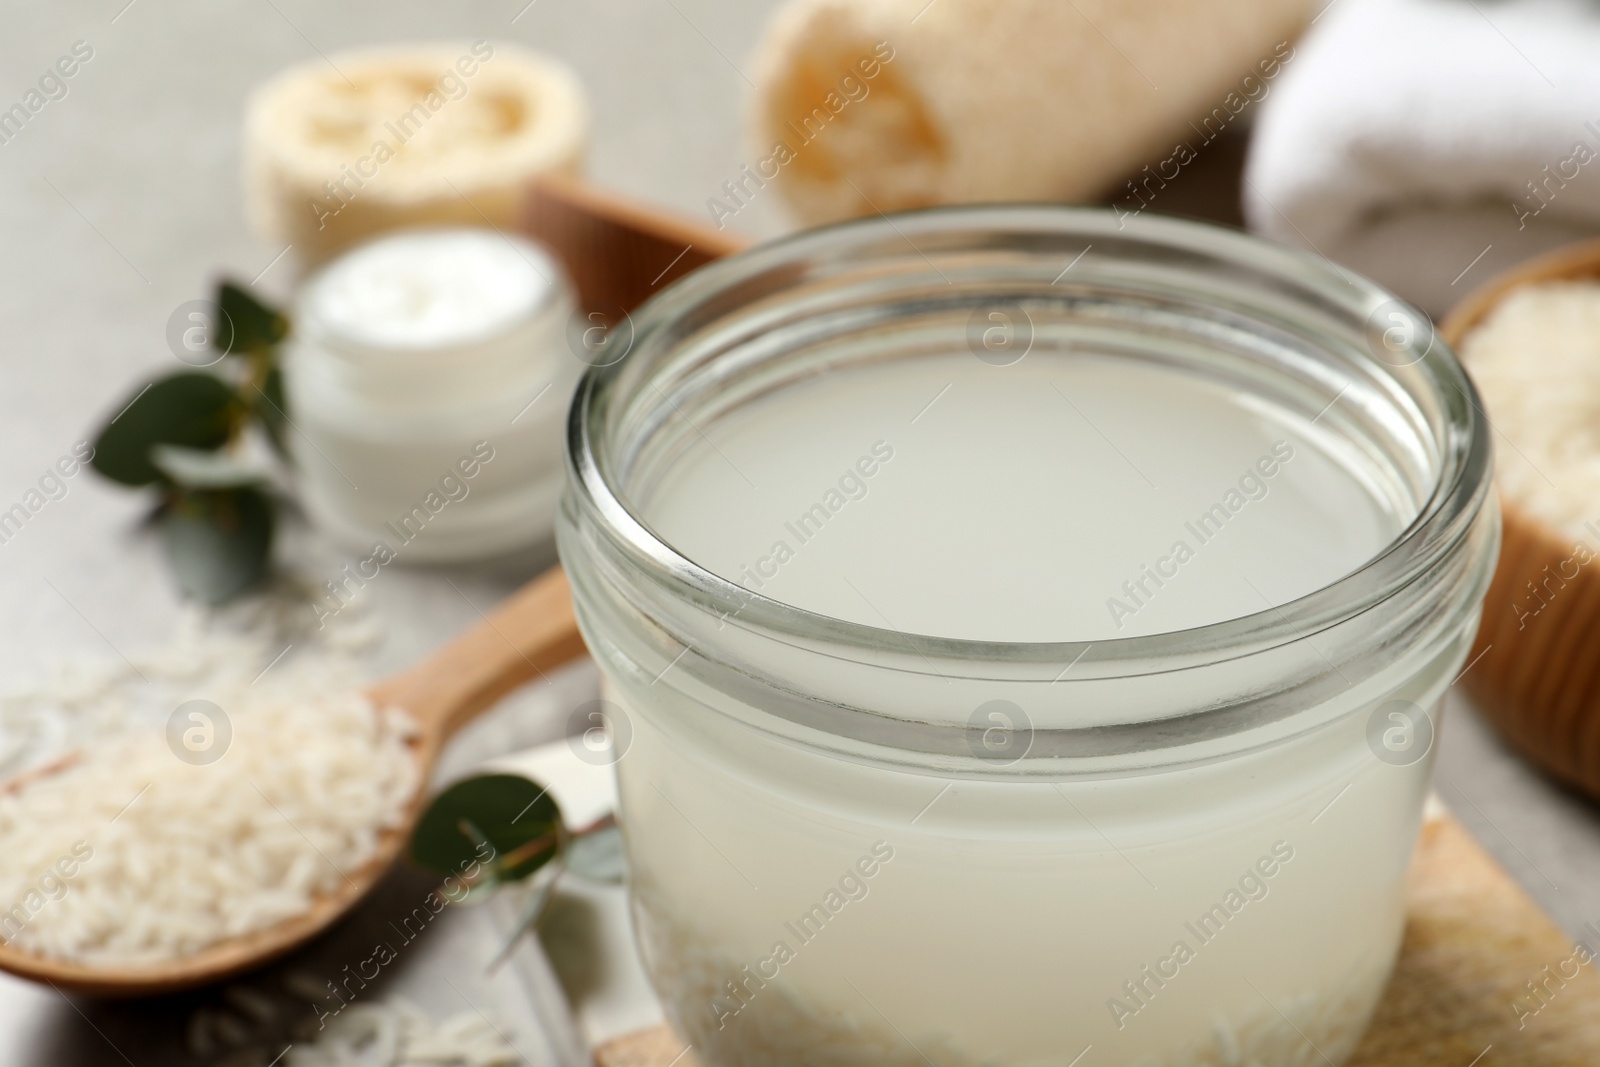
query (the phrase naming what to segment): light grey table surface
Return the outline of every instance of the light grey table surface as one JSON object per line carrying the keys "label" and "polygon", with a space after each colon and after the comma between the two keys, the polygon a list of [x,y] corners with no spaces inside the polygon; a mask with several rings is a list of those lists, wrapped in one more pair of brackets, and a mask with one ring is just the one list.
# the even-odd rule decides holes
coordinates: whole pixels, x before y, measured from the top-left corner
{"label": "light grey table surface", "polygon": [[[285,65],[351,45],[430,38],[506,38],[555,53],[574,66],[588,87],[595,113],[589,175],[601,184],[705,219],[705,202],[747,157],[742,130],[750,50],[772,5],[768,0],[478,0],[457,4],[394,0],[317,4],[302,0],[102,0],[48,5],[6,0],[0,37],[0,105],[8,106],[78,40],[91,44],[95,56],[0,154],[0,506],[8,506],[108,413],[138,375],[174,367],[163,337],[168,314],[180,303],[205,294],[219,269],[250,280],[280,299],[293,281],[277,247],[253,236],[244,224],[239,177],[239,118],[247,89]],[[174,597],[155,543],[137,528],[141,502],[84,474],[0,550],[0,683],[72,651],[108,655],[164,632],[175,612]],[[1442,736],[1437,785],[1444,800],[1541,903],[1571,930],[1600,917],[1600,819],[1594,806],[1549,785],[1508,754],[1459,697],[1454,697]],[[388,630],[383,663],[400,666],[462,628],[550,557],[548,548],[538,558],[449,571],[460,593],[437,571],[398,571],[371,586],[372,606]],[[739,228],[763,236],[786,226],[771,197],[739,215]],[[313,547],[296,563],[309,573],[332,573],[340,557]],[[45,1012],[48,999],[18,1000],[17,982],[0,977],[0,1000]],[[55,1007],[51,1027],[89,1025],[64,1003]]]}

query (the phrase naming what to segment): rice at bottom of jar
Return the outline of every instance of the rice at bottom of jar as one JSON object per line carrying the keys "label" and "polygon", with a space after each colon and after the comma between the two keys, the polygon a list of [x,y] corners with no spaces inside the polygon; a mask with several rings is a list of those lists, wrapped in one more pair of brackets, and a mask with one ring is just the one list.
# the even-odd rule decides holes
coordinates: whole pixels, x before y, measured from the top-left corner
{"label": "rice at bottom of jar", "polygon": [[[942,1033],[905,1033],[855,990],[860,1011],[846,1015],[786,986],[782,977],[753,987],[748,982],[736,997],[731,980],[749,968],[731,951],[718,950],[713,934],[678,920],[652,900],[655,895],[635,877],[633,892],[635,921],[655,985],[673,1024],[701,1062],[716,1067],[1031,1067],[1066,1067],[1087,1050],[1082,1046],[1061,1049],[1056,1055],[1012,1061],[964,1048]],[[1253,1012],[1231,1018],[1216,1014],[1204,1035],[1169,1035],[1168,1048],[1125,1062],[1130,1067],[1327,1067],[1344,1063],[1357,1047],[1384,991],[1393,963],[1392,953],[1373,951],[1319,989],[1276,993]],[[719,1026],[713,1007],[726,1012]]]}

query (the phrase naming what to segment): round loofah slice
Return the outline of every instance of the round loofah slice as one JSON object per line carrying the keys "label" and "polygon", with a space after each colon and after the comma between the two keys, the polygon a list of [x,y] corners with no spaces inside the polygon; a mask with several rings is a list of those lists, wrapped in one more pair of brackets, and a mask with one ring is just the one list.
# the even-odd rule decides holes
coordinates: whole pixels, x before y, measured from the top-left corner
{"label": "round loofah slice", "polygon": [[547,173],[574,174],[581,168],[588,128],[588,107],[581,85],[564,66],[514,45],[481,42],[398,46],[338,53],[289,68],[258,88],[247,102],[244,136],[244,179],[247,208],[252,224],[265,237],[292,245],[302,262],[315,263],[372,234],[404,226],[458,224],[509,227],[516,223],[530,180]]}

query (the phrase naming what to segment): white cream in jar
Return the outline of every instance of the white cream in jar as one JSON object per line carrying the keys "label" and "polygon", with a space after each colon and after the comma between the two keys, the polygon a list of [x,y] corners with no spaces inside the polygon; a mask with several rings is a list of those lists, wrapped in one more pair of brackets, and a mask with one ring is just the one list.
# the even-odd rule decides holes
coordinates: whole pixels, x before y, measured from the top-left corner
{"label": "white cream in jar", "polygon": [[[703,271],[641,310],[630,359],[587,378],[574,409],[573,485],[559,531],[582,622],[616,705],[619,780],[641,947],[675,1024],[702,1059],[719,1067],[819,1065],[1321,1064],[1348,1057],[1383,989],[1403,930],[1403,879],[1427,787],[1436,706],[1466,654],[1498,541],[1481,420],[1461,370],[1443,350],[1378,354],[1362,328],[1388,298],[1316,261],[1204,226],[1058,209],[1000,208],[928,212],[808,234]],[[991,321],[1016,331],[997,353],[981,342]]]}
{"label": "white cream in jar", "polygon": [[399,558],[420,562],[484,557],[531,545],[549,536],[560,489],[562,431],[571,389],[585,364],[568,350],[566,335],[574,299],[563,269],[547,252],[529,241],[486,228],[401,230],[350,250],[308,279],[295,301],[293,338],[285,361],[285,384],[292,427],[289,436],[305,504],[317,523],[350,548],[366,552],[381,543]]}

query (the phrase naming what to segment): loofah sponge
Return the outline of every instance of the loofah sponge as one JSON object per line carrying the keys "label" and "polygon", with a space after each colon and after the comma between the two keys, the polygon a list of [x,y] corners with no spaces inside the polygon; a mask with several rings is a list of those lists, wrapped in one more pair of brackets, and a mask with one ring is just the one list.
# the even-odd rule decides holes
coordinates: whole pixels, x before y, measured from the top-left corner
{"label": "loofah sponge", "polygon": [[576,173],[582,164],[589,114],[582,87],[566,68],[513,45],[478,43],[404,46],[340,53],[290,68],[255,90],[246,107],[243,175],[251,223],[266,237],[292,244],[301,260],[314,264],[363,237],[402,226],[427,224],[514,225],[530,179],[544,173]]}
{"label": "loofah sponge", "polygon": [[1172,150],[1175,137],[1195,144],[1208,138],[1206,120],[1220,109],[1223,123],[1238,112],[1228,98],[1243,99],[1242,78],[1268,79],[1292,52],[1289,42],[1309,17],[1310,0],[869,0],[790,0],[760,45],[752,126],[757,158],[712,212],[720,225],[759,184],[775,180],[800,219],[807,224],[941,203],[1004,200],[1080,200],[1093,197],[1140,164]]}

